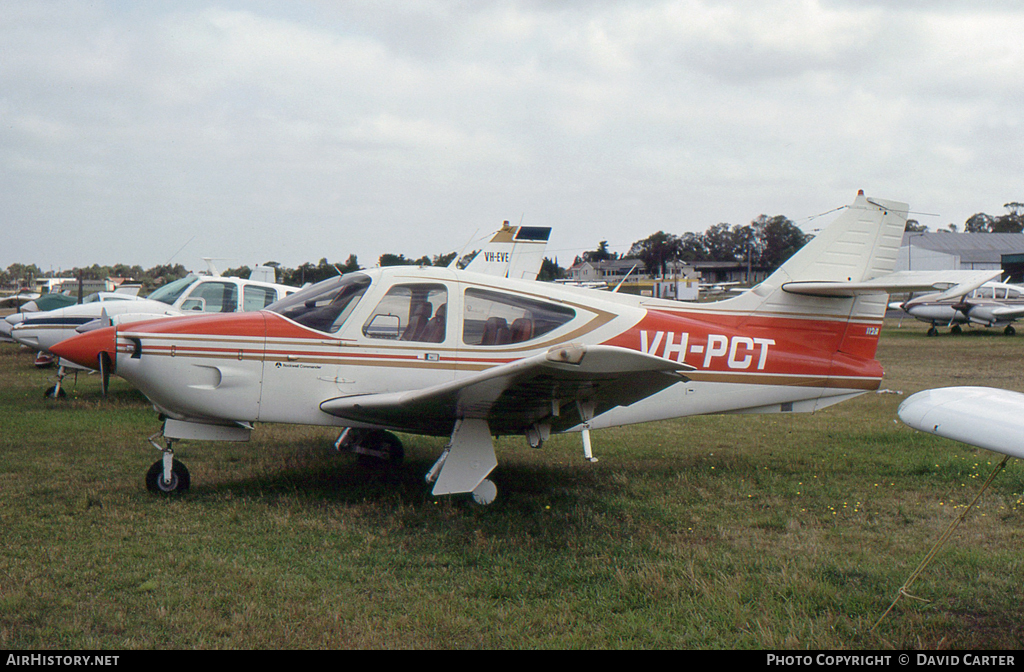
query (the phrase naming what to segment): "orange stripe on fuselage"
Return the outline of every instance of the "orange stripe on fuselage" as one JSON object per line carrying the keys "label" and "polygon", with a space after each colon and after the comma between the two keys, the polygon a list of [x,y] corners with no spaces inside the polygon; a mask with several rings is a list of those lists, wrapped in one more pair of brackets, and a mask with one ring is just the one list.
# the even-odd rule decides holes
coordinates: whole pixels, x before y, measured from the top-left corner
{"label": "orange stripe on fuselage", "polygon": [[[785,375],[809,380],[828,379],[866,379],[869,386],[882,378],[882,368],[874,358],[882,321],[848,321],[838,318],[714,314],[703,312],[649,310],[641,321],[628,330],[603,342],[690,364],[714,380],[741,376],[756,384],[783,384]],[[360,353],[357,344],[301,326],[270,311],[162,319],[125,325],[118,331],[157,338],[167,335],[178,335],[187,338],[177,346],[177,354],[203,350],[203,355],[236,358],[241,349],[247,359],[261,352],[266,360],[282,360],[290,355],[300,359],[315,358],[342,363],[393,366],[402,364],[423,365],[416,356],[394,353]],[[472,346],[459,349],[458,357],[446,356],[428,366],[468,366],[480,370],[528,355],[527,349],[483,356]],[[237,347],[225,343],[188,345],[189,336],[249,340]],[[340,351],[302,350],[305,345],[335,344],[344,346]],[[169,354],[163,344],[149,347],[152,354]],[[414,348],[428,344],[402,344]]]}
{"label": "orange stripe on fuselage", "polygon": [[[119,334],[151,334],[156,335],[171,334],[245,337],[264,339],[267,328],[264,312],[244,312],[215,314],[205,313],[194,316],[181,316],[127,323],[118,327]],[[307,332],[306,337],[310,334],[316,332]]]}

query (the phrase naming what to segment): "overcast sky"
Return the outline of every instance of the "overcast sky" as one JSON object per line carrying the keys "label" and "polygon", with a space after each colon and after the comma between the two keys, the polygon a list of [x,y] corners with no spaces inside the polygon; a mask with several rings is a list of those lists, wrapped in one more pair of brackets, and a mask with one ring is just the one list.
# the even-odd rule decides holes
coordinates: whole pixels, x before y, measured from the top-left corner
{"label": "overcast sky", "polygon": [[829,220],[809,217],[851,203],[859,188],[874,196],[909,202],[916,218],[933,229],[962,223],[974,213],[1004,214],[1003,203],[1024,200],[1022,120],[1024,105],[1024,6],[1015,1],[739,1],[375,0],[258,2],[1,0],[0,27],[0,264],[36,263],[45,271],[91,264],[180,264],[199,270],[204,256],[224,258],[223,267],[276,260],[288,266],[355,255],[369,267],[386,251],[416,257],[475,247],[503,221],[554,228],[548,252],[564,266],[603,239],[617,252],[657,231],[701,231],[718,222],[745,225],[760,214],[786,215],[809,231]]}

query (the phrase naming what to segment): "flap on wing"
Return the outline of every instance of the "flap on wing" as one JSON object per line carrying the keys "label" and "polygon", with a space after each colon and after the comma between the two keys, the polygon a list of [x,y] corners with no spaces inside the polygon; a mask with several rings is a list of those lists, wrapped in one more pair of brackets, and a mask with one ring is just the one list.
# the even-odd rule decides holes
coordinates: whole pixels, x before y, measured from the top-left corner
{"label": "flap on wing", "polygon": [[943,291],[941,298],[950,298],[965,295],[988,281],[1000,276],[1002,270],[975,270],[973,271],[900,271],[862,282],[823,282],[805,281],[784,283],[782,289],[787,292],[815,296],[845,298],[866,294],[892,293],[901,293],[923,291]]}
{"label": "flap on wing", "polygon": [[686,378],[681,372],[693,370],[692,366],[615,346],[570,344],[555,347],[545,353],[495,367],[464,379],[424,389],[405,392],[341,397],[325,401],[319,406],[323,411],[345,419],[388,427],[396,430],[441,435],[450,434],[457,418],[485,418],[493,434],[521,433],[535,423],[548,422],[556,432],[581,423],[576,402],[593,402],[596,416],[617,406],[630,405]]}

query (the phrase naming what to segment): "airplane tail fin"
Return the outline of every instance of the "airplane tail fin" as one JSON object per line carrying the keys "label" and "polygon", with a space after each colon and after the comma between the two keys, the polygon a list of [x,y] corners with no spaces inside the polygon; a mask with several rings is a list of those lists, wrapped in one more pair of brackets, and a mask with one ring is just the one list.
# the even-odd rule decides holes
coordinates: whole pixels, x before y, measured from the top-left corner
{"label": "airplane tail fin", "polygon": [[249,277],[250,280],[272,283],[276,283],[276,270],[273,266],[257,265],[252,270]]}
{"label": "airplane tail fin", "polygon": [[[892,277],[907,220],[908,204],[866,197],[861,191],[852,204],[835,220],[761,283],[741,296],[721,302],[723,308],[748,310],[753,313],[806,314],[849,312],[849,319],[882,319],[887,307],[887,290],[892,291],[895,283],[884,280]],[[842,308],[836,303],[845,299]]]}
{"label": "airplane tail fin", "polygon": [[535,280],[540,272],[550,232],[550,227],[513,227],[506,221],[503,226],[468,264],[464,270],[509,278]]}

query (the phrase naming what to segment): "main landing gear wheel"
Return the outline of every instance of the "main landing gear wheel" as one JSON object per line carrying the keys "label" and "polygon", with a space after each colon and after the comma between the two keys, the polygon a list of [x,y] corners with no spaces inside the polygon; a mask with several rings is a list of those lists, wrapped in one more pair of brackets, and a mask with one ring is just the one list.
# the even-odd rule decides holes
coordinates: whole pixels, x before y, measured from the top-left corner
{"label": "main landing gear wheel", "polygon": [[371,467],[390,466],[398,466],[404,460],[404,449],[399,439],[392,433],[379,430],[374,430],[369,432],[355,443],[352,449],[358,456],[360,464]]}
{"label": "main landing gear wheel", "polygon": [[497,496],[497,489],[495,484],[489,479],[484,479],[471,493],[473,502],[478,505],[485,506],[489,505],[494,502]]}
{"label": "main landing gear wheel", "polygon": [[958,335],[962,333],[962,329],[959,325],[955,325],[950,328],[950,333],[954,335]]}
{"label": "main landing gear wheel", "polygon": [[1011,325],[1007,325],[1004,330],[1004,334],[1008,336],[1012,336],[1016,334],[1015,328]]}
{"label": "main landing gear wheel", "polygon": [[146,475],[146,485],[148,490],[153,493],[162,494],[182,493],[190,488],[190,474],[184,464],[175,459],[172,463],[172,471],[170,481],[164,479],[164,470],[163,459],[156,461],[149,469]]}

